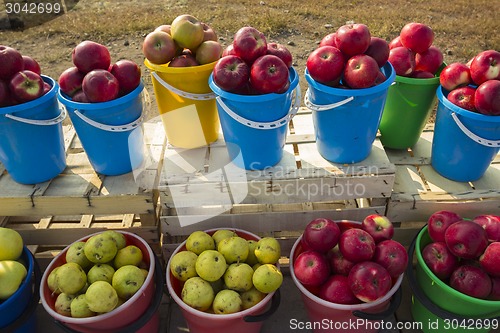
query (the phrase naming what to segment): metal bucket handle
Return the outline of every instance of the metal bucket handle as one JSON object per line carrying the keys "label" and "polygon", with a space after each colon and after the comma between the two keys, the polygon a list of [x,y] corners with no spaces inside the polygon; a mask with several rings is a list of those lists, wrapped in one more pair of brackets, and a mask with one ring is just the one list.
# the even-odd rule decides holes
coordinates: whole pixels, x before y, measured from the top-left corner
{"label": "metal bucket handle", "polygon": [[152,76],[165,88],[173,92],[182,97],[193,100],[210,100],[215,98],[216,96],[213,92],[211,93],[199,94],[187,92],[184,91],[176,88],[164,81],[156,72],[152,72]]}
{"label": "metal bucket handle", "polygon": [[[143,120],[143,115],[142,115],[134,121],[128,124],[120,125],[108,125],[97,122],[89,118],[80,112],[79,110],[75,109],[74,112],[75,115],[88,124],[94,127],[105,131],[112,132],[123,132],[130,131],[138,127],[142,124]],[[62,106],[63,110],[66,107]]]}
{"label": "metal bucket handle", "polygon": [[278,288],[272,297],[272,302],[270,308],[265,312],[261,314],[257,315],[249,315],[244,317],[243,320],[246,322],[259,322],[267,320],[272,315],[275,313],[278,308],[280,304],[281,300],[280,290]]}
{"label": "metal bucket handle", "polygon": [[67,114],[67,113],[66,109],[60,109],[60,114],[56,117],[51,119],[43,120],[39,120],[24,118],[12,115],[13,114],[6,114],[4,115],[5,117],[19,122],[33,125],[46,126],[56,125],[60,123],[66,118]]}
{"label": "metal bucket handle", "polygon": [[354,100],[354,96],[347,97],[347,98],[341,101],[335,103],[324,105],[319,105],[315,104],[310,101],[310,89],[308,88],[305,95],[304,99],[304,103],[306,107],[314,111],[327,111],[341,106],[348,103],[353,100]]}
{"label": "metal bucket handle", "polygon": [[487,147],[496,148],[500,147],[500,140],[491,140],[485,139],[475,134],[468,129],[459,119],[455,112],[452,112],[451,115],[457,126],[461,129],[464,134],[477,143]]}

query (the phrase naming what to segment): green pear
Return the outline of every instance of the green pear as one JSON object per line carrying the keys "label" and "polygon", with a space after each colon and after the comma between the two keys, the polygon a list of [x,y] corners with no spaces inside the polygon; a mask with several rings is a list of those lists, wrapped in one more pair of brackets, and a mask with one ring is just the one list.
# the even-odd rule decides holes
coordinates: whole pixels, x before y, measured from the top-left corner
{"label": "green pear", "polygon": [[127,300],[135,294],[142,286],[145,280],[145,277],[141,269],[136,266],[132,265],[126,265],[118,268],[113,276],[112,281],[112,285],[115,290],[120,298]]}
{"label": "green pear", "polygon": [[105,281],[111,284],[113,275],[114,275],[115,271],[115,270],[111,265],[107,264],[94,264],[90,269],[87,274],[87,279],[90,284],[91,284],[97,281]]}
{"label": "green pear", "polygon": [[147,269],[141,268],[140,268],[142,273],[144,274],[144,278],[146,279],[149,274],[149,271]]}
{"label": "green pear", "polygon": [[271,237],[264,237],[259,240],[255,249],[255,254],[260,264],[276,264],[281,256],[281,250],[279,242],[275,238]]}
{"label": "green pear", "polygon": [[61,315],[70,317],[71,315],[71,303],[75,297],[74,295],[70,295],[63,293],[62,293],[57,296],[54,307],[54,310]]}
{"label": "green pear", "polygon": [[248,256],[249,248],[248,242],[244,238],[237,236],[232,237],[223,239],[219,244],[217,249],[225,258],[227,263],[230,264],[236,262],[245,262]]}
{"label": "green pear", "polygon": [[257,268],[253,274],[252,281],[256,289],[263,293],[270,293],[278,289],[281,285],[283,280],[283,276],[279,269],[275,265],[269,264],[263,264]]}
{"label": "green pear", "polygon": [[230,289],[240,292],[246,291],[250,290],[253,286],[252,277],[254,273],[252,267],[245,263],[232,263],[227,269],[223,276],[225,285]]}
{"label": "green pear", "polygon": [[240,294],[242,301],[242,306],[244,310],[248,309],[252,307],[257,304],[266,297],[267,294],[261,292],[254,287],[253,286],[250,290],[240,293]]}
{"label": "green pear", "polygon": [[259,241],[253,240],[247,240],[248,245],[249,249],[248,255],[246,261],[245,261],[248,265],[252,266],[258,263],[258,260],[256,256],[255,255],[255,250],[257,246],[258,242]]}
{"label": "green pear", "polygon": [[57,286],[61,293],[64,293],[70,295],[74,295],[80,292],[87,282],[87,277],[84,270],[81,267],[81,266],[75,263],[66,263],[58,267],[56,274],[56,282]]}
{"label": "green pear", "polygon": [[94,312],[99,313],[106,313],[112,311],[116,306],[118,302],[118,297],[117,293],[111,284],[107,282],[103,281],[96,281],[89,286],[85,294],[85,298],[87,302],[89,309]]}
{"label": "green pear", "polygon": [[181,297],[184,302],[195,309],[202,311],[205,311],[209,309],[214,299],[214,292],[209,282],[206,281],[200,277],[192,277],[185,282],[181,292]]}
{"label": "green pear", "polygon": [[210,282],[215,281],[221,278],[226,270],[227,266],[226,261],[223,255],[217,251],[213,250],[206,250],[201,253],[198,257],[195,264],[195,268],[196,272],[199,276],[205,280]]}
{"label": "green pear", "polygon": [[47,278],[47,284],[50,291],[54,294],[59,294],[60,292],[59,288],[57,286],[56,276],[59,266],[57,267],[55,267],[49,274]]}
{"label": "green pear", "polygon": [[14,260],[2,260],[0,263],[0,300],[5,300],[17,291],[22,282],[27,275],[27,271],[24,265]]}
{"label": "green pear", "polygon": [[212,237],[207,233],[203,231],[196,231],[191,233],[186,240],[185,246],[188,251],[191,251],[198,255],[202,253],[203,251],[208,250],[215,250],[215,243]]}
{"label": "green pear", "polygon": [[180,251],[173,256],[170,261],[170,271],[174,277],[181,281],[185,281],[192,277],[197,276],[195,265],[198,257],[194,252],[188,251]]}
{"label": "green pear", "polygon": [[231,230],[225,229],[219,229],[212,234],[212,238],[214,239],[215,244],[215,248],[217,248],[220,241],[226,238],[237,236],[236,232]]}
{"label": "green pear", "polygon": [[93,263],[107,263],[113,260],[118,250],[117,246],[116,241],[111,238],[109,234],[100,233],[90,237],[86,242],[84,248],[84,252],[87,258]]}
{"label": "green pear", "polygon": [[97,314],[96,313],[90,310],[87,302],[85,294],[81,294],[77,296],[71,301],[70,307],[70,311],[71,317],[79,318],[83,318],[95,316]]}
{"label": "green pear", "polygon": [[0,260],[17,260],[21,256],[23,249],[23,240],[21,236],[17,231],[10,228],[0,227]]}
{"label": "green pear", "polygon": [[85,270],[90,267],[91,267],[92,264],[85,255],[83,249],[85,245],[85,242],[81,241],[77,241],[70,245],[66,253],[66,262],[73,262],[78,264]]}
{"label": "green pear", "polygon": [[114,240],[117,246],[117,250],[119,250],[125,247],[127,242],[125,235],[123,233],[113,230],[106,230],[101,233],[102,236],[107,237],[109,236],[110,237]]}
{"label": "green pear", "polygon": [[139,266],[143,259],[143,254],[140,248],[134,245],[129,245],[119,250],[118,250],[113,262],[114,267],[117,269],[121,267],[126,265],[130,265]]}
{"label": "green pear", "polygon": [[224,289],[219,292],[215,297],[213,303],[213,309],[215,314],[228,314],[235,313],[241,311],[242,307],[242,300],[239,293],[233,290],[228,289]]}

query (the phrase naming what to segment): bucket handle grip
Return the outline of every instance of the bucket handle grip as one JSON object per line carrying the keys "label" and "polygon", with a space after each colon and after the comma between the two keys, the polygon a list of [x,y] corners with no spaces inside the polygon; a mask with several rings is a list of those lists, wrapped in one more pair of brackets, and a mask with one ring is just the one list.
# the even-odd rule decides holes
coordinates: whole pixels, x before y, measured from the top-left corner
{"label": "bucket handle grip", "polygon": [[137,119],[129,124],[119,125],[108,125],[97,122],[87,117],[78,110],[75,109],[74,112],[75,115],[88,124],[96,128],[109,132],[121,132],[130,131],[140,126],[143,121],[143,117],[142,115]]}
{"label": "bucket handle grip", "polygon": [[345,99],[341,101],[335,103],[324,105],[319,105],[315,104],[310,101],[310,89],[308,88],[305,95],[304,100],[305,106],[310,109],[314,111],[324,111],[331,110],[331,109],[339,107],[350,102],[350,101],[355,100],[353,96],[348,97]]}
{"label": "bucket handle grip", "polygon": [[216,98],[217,101],[224,111],[232,118],[241,124],[253,128],[263,130],[275,129],[287,124],[296,114],[300,106],[300,102],[301,92],[300,87],[298,84],[295,90],[295,98],[290,110],[284,117],[275,121],[269,122],[259,122],[250,120],[240,116],[230,109],[223,101],[218,95]]}
{"label": "bucket handle grip", "polygon": [[152,76],[165,88],[169,90],[182,97],[193,100],[211,100],[215,98],[215,93],[211,92],[212,93],[199,94],[187,92],[184,91],[174,87],[163,80],[156,72],[152,72]]}
{"label": "bucket handle grip", "polygon": [[451,115],[453,119],[457,125],[462,131],[464,134],[477,143],[487,147],[492,147],[496,148],[500,147],[500,140],[490,140],[482,138],[470,131],[459,119],[455,112],[452,112]]}
{"label": "bucket handle grip", "polygon": [[280,290],[278,288],[272,297],[272,300],[270,308],[265,312],[261,314],[257,315],[249,315],[244,317],[243,320],[246,322],[261,322],[267,320],[277,310],[280,304],[281,300]]}
{"label": "bucket handle grip", "polygon": [[[459,323],[464,322],[469,323],[469,318],[460,316],[460,315],[450,312],[433,303],[418,287],[417,284],[416,276],[414,275],[412,261],[413,263],[413,258],[416,242],[417,237],[414,237],[408,249],[408,260],[409,264],[406,269],[406,274],[409,284],[411,290],[415,298],[423,304],[425,308],[429,310],[430,312],[443,319],[457,320]],[[488,319],[495,319],[500,320],[500,316]],[[417,234],[418,235],[425,227],[424,225]],[[480,319],[474,323],[481,324]],[[478,327],[479,329],[483,327]]]}
{"label": "bucket handle grip", "polygon": [[[120,328],[119,331],[123,333],[134,333],[146,325],[152,317],[157,311],[161,303],[163,295],[163,287],[164,281],[162,266],[158,257],[154,254],[155,264],[155,286],[154,297],[149,308],[145,312],[138,320],[124,328]],[[67,326],[62,322],[55,320],[55,323],[66,332],[71,333],[81,333]]]}
{"label": "bucket handle grip", "polygon": [[370,320],[383,320],[393,315],[400,305],[402,298],[402,289],[400,285],[391,300],[389,307],[385,310],[381,312],[377,313],[369,313],[358,310],[352,312],[353,315],[359,318]]}
{"label": "bucket handle grip", "polygon": [[61,110],[60,114],[56,117],[51,119],[43,120],[39,120],[23,118],[9,114],[5,114],[5,117],[16,121],[28,124],[35,125],[45,126],[56,125],[60,123],[65,119],[67,115],[67,111],[65,109],[61,109]]}

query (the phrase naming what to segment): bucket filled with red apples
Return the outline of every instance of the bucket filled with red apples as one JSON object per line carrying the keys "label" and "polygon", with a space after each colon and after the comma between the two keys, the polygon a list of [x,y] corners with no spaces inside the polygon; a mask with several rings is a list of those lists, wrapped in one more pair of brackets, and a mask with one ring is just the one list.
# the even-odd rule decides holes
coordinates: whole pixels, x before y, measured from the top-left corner
{"label": "bucket filled with red apples", "polygon": [[378,332],[384,321],[390,321],[401,302],[401,284],[408,261],[408,255],[404,246],[392,239],[395,229],[387,217],[374,214],[366,217],[362,222],[345,220],[335,221],[325,218],[316,218],[307,224],[303,233],[294,244],[290,256],[290,271],[293,280],[300,292],[314,332],[372,332]]}
{"label": "bucket filled with red apples", "polygon": [[443,210],[433,213],[429,218],[427,225],[418,233],[409,249],[409,256],[412,261],[414,251],[417,260],[415,268],[408,266],[407,276],[413,295],[411,311],[414,320],[425,324],[421,327],[425,333],[472,332],[484,332],[497,331],[500,327],[500,217],[493,215],[480,215],[470,219],[464,219],[458,214],[452,211]]}

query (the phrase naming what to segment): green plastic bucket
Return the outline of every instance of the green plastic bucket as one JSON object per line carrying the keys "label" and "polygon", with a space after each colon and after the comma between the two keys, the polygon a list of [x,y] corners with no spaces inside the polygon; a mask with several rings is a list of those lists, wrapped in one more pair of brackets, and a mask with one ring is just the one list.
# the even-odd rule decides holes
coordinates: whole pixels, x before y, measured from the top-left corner
{"label": "green plastic bucket", "polygon": [[441,333],[456,332],[472,333],[484,333],[500,329],[500,301],[485,300],[466,295],[454,289],[434,275],[425,263],[422,254],[423,247],[432,242],[425,225],[410,245],[409,252],[409,262],[412,262],[414,249],[417,259],[415,269],[409,264],[406,274],[413,295],[412,300],[411,311],[414,321],[422,324],[422,332],[427,333]]}
{"label": "green plastic bucket", "polygon": [[434,78],[425,79],[396,76],[394,84],[389,87],[385,105],[379,127],[381,135],[380,139],[384,147],[394,149],[405,149],[414,146],[417,142],[437,102],[436,91],[439,85],[439,74],[443,65]]}

